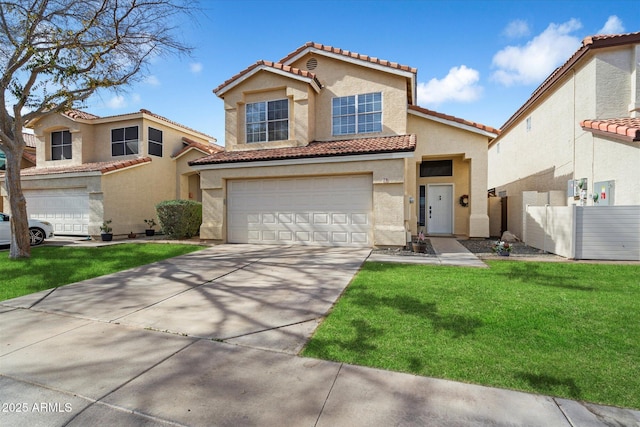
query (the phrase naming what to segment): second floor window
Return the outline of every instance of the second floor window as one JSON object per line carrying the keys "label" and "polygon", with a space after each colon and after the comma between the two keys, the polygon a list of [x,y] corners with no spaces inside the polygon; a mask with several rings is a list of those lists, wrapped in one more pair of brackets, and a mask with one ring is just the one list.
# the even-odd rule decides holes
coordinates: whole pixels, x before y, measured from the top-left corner
{"label": "second floor window", "polygon": [[122,128],[112,129],[111,132],[112,156],[120,156],[134,154],[138,154],[138,126],[131,126]]}
{"label": "second floor window", "polygon": [[155,156],[162,157],[163,151],[163,131],[149,127],[148,130],[148,151],[149,155],[153,155]]}
{"label": "second floor window", "polygon": [[64,131],[51,132],[51,160],[59,160],[72,159],[72,140],[70,131],[64,129]]}
{"label": "second floor window", "polygon": [[263,142],[281,140],[287,140],[289,124],[288,115],[288,99],[247,104],[246,107],[246,143],[259,142]]}
{"label": "second floor window", "polygon": [[379,92],[364,94],[333,98],[332,105],[332,117],[333,135],[342,135],[377,132],[382,131],[382,93]]}

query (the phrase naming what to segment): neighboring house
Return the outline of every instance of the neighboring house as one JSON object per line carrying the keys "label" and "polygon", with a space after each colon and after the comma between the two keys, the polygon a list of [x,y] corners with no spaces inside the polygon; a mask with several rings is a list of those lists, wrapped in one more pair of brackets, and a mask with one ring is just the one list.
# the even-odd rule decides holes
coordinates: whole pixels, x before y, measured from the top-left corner
{"label": "neighboring house", "polygon": [[214,89],[214,93],[224,100],[226,150],[189,162],[200,173],[203,196],[203,220],[200,237],[221,242],[403,247],[420,229],[431,235],[489,237],[489,218],[487,212],[487,145],[499,132],[495,129],[415,106],[417,69],[311,42],[304,45],[278,62],[258,61]]}
{"label": "neighboring house", "polygon": [[[639,206],[640,200],[640,33],[607,36],[596,36],[585,38],[582,45],[566,63],[554,71],[534,92],[530,98],[503,126],[500,135],[489,144],[489,185],[501,199],[503,205],[492,210],[492,233],[508,230],[521,238],[524,232],[523,215],[527,204],[540,205]],[[586,182],[586,191],[581,192],[577,184]]]}
{"label": "neighboring house", "polygon": [[[99,235],[103,221],[112,219],[113,234],[122,235],[132,232],[140,232],[145,229],[144,219],[156,218],[155,205],[160,201],[179,198],[201,201],[198,173],[188,165],[190,161],[222,150],[211,137],[145,110],[129,114],[106,117],[100,117],[84,112],[75,110],[62,114],[48,115],[28,125],[35,131],[36,147],[36,166],[21,171],[22,188],[27,201],[28,217],[47,220],[54,225],[55,233],[61,235]],[[3,199],[7,197],[3,175],[0,175]]]}
{"label": "neighboring house", "polygon": [[[21,169],[27,168],[35,166],[36,162],[36,139],[34,135],[30,133],[23,133],[25,143],[25,147],[23,153],[21,163]],[[6,170],[6,157],[4,153],[0,149],[0,174],[3,173],[2,171]],[[0,196],[0,212],[4,212],[3,198]]]}

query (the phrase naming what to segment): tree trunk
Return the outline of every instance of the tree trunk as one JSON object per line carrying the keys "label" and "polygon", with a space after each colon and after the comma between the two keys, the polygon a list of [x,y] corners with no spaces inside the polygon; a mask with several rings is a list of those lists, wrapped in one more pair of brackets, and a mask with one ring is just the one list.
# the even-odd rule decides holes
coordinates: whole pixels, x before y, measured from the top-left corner
{"label": "tree trunk", "polygon": [[28,221],[26,206],[26,200],[22,192],[20,176],[20,168],[22,156],[24,148],[17,144],[17,149],[5,150],[6,160],[6,164],[5,183],[8,196],[11,216],[10,222],[11,232],[11,243],[9,257],[10,259],[27,258],[31,257],[31,252]]}

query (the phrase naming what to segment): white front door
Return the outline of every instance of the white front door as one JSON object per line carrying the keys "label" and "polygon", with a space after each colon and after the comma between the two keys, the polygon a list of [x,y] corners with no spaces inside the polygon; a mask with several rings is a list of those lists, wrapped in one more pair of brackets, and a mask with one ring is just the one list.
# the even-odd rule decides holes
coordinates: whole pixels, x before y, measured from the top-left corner
{"label": "white front door", "polygon": [[427,234],[453,234],[453,186],[448,184],[435,184],[427,186],[427,211],[426,215],[427,229]]}

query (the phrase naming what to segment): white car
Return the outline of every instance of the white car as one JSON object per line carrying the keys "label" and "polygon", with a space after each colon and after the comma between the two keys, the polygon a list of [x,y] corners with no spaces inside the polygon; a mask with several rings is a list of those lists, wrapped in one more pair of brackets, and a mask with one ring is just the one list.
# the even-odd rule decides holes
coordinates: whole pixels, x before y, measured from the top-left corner
{"label": "white car", "polygon": [[[30,244],[33,246],[43,243],[46,239],[54,236],[54,230],[52,224],[48,222],[33,219],[29,219]],[[11,243],[10,216],[0,212],[0,245],[6,245]]]}

